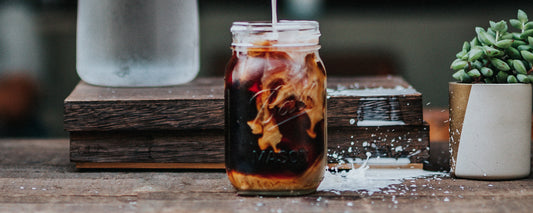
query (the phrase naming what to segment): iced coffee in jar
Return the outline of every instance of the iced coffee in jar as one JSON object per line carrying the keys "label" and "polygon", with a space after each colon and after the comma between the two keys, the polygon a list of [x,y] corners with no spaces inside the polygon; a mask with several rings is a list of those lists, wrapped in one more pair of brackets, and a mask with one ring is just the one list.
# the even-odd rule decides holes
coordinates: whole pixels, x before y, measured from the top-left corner
{"label": "iced coffee in jar", "polygon": [[317,21],[280,21],[273,27],[272,23],[242,22],[234,22],[231,28],[233,36],[232,50],[233,55],[227,67],[225,75],[225,87],[226,169],[230,181],[241,195],[300,195],[314,192],[323,178],[325,168],[327,128],[326,123],[326,72],[318,53],[319,47],[318,42],[320,34]]}

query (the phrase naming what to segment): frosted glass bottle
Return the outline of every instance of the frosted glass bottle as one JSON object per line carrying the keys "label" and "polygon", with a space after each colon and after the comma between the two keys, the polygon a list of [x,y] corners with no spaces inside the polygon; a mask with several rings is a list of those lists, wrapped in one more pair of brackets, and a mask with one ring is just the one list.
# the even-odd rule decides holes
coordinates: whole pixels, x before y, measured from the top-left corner
{"label": "frosted glass bottle", "polygon": [[81,79],[91,84],[105,86],[139,87],[176,85],[188,82],[195,78],[199,70],[199,46],[197,1],[192,0],[78,0],[77,41],[77,72]]}

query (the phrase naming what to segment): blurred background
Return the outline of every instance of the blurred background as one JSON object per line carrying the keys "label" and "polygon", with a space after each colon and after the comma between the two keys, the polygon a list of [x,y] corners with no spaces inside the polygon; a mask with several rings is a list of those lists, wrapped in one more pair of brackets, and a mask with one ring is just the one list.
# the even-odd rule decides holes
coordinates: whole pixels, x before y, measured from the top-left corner
{"label": "blurred background", "polygon": [[[347,0],[278,0],[279,19],[312,19],[320,22],[322,48],[320,53],[329,75],[399,75],[403,77],[424,95],[424,108],[443,110],[447,107],[447,82],[452,81],[449,65],[462,46],[462,42],[473,38],[475,26],[488,27],[488,20],[500,21],[516,17],[517,9],[522,9],[533,16],[533,5],[528,1],[506,1],[498,2],[474,0],[466,2],[455,0],[448,1],[426,0],[379,0],[369,1]],[[76,71],[76,0],[0,0],[0,137],[68,137],[63,128],[63,101],[79,81]],[[270,20],[270,0],[199,0],[200,28],[200,76],[222,76],[226,63],[232,54],[229,48],[231,41],[230,26],[233,21],[259,21]]]}

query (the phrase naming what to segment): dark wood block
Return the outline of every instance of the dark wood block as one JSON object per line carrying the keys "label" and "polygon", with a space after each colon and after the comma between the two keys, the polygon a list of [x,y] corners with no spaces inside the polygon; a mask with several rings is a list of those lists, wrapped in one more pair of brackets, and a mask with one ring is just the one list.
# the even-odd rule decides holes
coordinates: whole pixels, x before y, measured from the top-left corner
{"label": "dark wood block", "polygon": [[[224,113],[223,78],[200,78],[188,84],[170,87],[144,88],[118,88],[93,86],[81,81],[70,95],[64,100],[64,126],[67,131],[109,131],[150,130],[174,130],[223,129]],[[328,78],[328,127],[354,126],[361,120],[378,120],[401,121],[408,125],[422,125],[422,98],[420,93],[413,89],[401,77],[386,77]],[[394,88],[411,88],[406,90],[398,90]]]}
{"label": "dark wood block", "polygon": [[[200,78],[190,83],[178,86],[150,88],[117,88],[92,86],[81,81],[64,103],[65,115],[65,129],[70,132],[70,158],[81,168],[138,167],[155,168],[217,168],[224,163],[224,103],[222,78]],[[389,157],[409,157],[412,163],[421,163],[428,157],[429,127],[422,120],[422,96],[400,77],[384,77],[328,78],[328,145],[329,153],[339,153],[341,157],[366,158],[365,153],[370,151],[374,156]],[[337,163],[336,159],[329,157],[329,163]]]}
{"label": "dark wood block", "polygon": [[70,157],[72,162],[124,162],[129,163],[133,162],[144,163],[219,163],[224,162],[224,132],[220,130],[203,131],[197,130],[195,131],[119,131],[97,132],[70,132]]}
{"label": "dark wood block", "polygon": [[[224,163],[224,136],[223,131],[217,130],[195,131],[120,131],[98,132],[70,132],[70,157],[72,162],[118,163]],[[421,163],[428,158],[428,143],[429,129],[427,125],[416,126],[351,127],[333,128],[328,129],[328,149],[330,154],[335,153],[345,157],[366,159],[365,152],[371,152],[373,156],[390,157],[409,157],[412,163]],[[337,160],[330,156],[328,161],[335,164]],[[402,147],[402,150],[398,149],[398,145]]]}

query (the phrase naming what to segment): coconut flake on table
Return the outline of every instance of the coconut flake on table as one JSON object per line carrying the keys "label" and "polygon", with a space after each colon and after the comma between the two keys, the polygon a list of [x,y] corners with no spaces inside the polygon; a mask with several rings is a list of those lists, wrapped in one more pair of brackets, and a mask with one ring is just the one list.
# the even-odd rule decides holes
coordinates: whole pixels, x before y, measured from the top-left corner
{"label": "coconut flake on table", "polygon": [[385,88],[381,87],[373,88],[366,88],[360,89],[356,88],[352,89],[353,88],[347,88],[342,85],[337,85],[337,89],[332,89],[328,88],[327,90],[328,96],[334,97],[341,96],[378,96],[401,95],[407,95],[415,93],[418,93],[414,88],[410,87],[397,86],[393,88]]}

